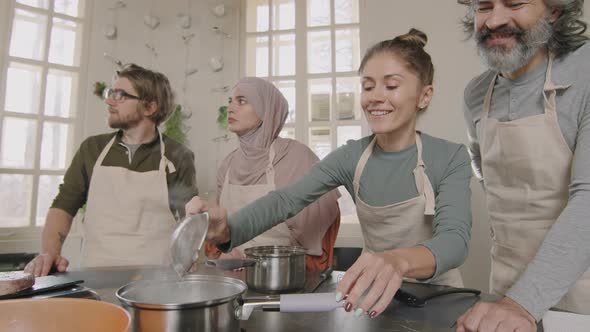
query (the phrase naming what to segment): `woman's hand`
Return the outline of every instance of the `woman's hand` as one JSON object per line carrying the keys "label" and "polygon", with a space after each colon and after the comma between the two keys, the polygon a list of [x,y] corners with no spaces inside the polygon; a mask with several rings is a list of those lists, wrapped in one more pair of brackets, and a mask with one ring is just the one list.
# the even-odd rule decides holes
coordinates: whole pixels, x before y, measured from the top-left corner
{"label": "woman's hand", "polygon": [[203,200],[198,196],[194,196],[185,206],[185,210],[187,215],[192,215],[205,212],[208,211],[208,203],[204,200]]}
{"label": "woman's hand", "polygon": [[230,240],[230,230],[227,221],[227,210],[220,207],[214,204],[207,203],[206,201],[201,199],[199,196],[194,196],[185,206],[185,210],[188,216],[199,213],[207,212],[209,217],[209,225],[206,240],[214,245],[226,243]]}
{"label": "woman's hand", "polygon": [[231,252],[226,254],[222,253],[219,257],[219,259],[242,259],[247,257],[240,251],[236,249],[233,249]]}
{"label": "woman's hand", "polygon": [[383,312],[391,302],[395,294],[400,287],[409,265],[406,259],[391,252],[384,252],[380,253],[364,253],[348,270],[339,284],[336,290],[336,300],[339,301],[345,299],[344,309],[349,313],[353,308],[355,316],[359,317],[365,312],[369,313],[370,318],[374,318]]}

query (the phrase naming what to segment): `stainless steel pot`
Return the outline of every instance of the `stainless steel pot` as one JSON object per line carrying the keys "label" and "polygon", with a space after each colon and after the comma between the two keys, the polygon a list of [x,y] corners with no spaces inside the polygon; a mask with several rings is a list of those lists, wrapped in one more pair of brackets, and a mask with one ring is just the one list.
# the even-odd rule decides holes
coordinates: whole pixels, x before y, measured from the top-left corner
{"label": "stainless steel pot", "polygon": [[240,332],[240,320],[247,319],[255,308],[285,312],[315,312],[330,311],[342,306],[335,301],[334,293],[294,294],[248,299],[241,298],[247,288],[246,284],[240,280],[223,276],[201,275],[187,275],[183,280],[141,280],[130,283],[118,289],[116,295],[132,318],[132,330],[140,332],[204,331],[219,332]]}
{"label": "stainless steel pot", "polygon": [[182,280],[144,280],[130,283],[117,290],[116,295],[132,316],[132,330],[137,331],[231,331],[239,331],[239,321],[235,314],[240,305],[240,297],[247,290],[247,286],[240,280],[221,276],[195,275],[188,275]]}
{"label": "stainless steel pot", "polygon": [[304,248],[295,246],[258,246],[245,249],[246,259],[231,259],[209,260],[206,264],[227,270],[231,270],[244,267],[246,268],[246,282],[249,288],[259,292],[268,293],[280,293],[296,291],[302,289],[305,283],[305,252]]}

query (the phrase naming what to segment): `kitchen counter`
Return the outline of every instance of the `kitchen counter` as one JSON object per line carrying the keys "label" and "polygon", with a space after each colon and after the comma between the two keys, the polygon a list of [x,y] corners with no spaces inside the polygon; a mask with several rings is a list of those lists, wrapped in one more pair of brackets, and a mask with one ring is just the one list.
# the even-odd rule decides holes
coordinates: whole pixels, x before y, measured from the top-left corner
{"label": "kitchen counter", "polygon": [[[241,327],[243,332],[308,331],[329,331],[406,332],[429,331],[433,332],[454,331],[453,325],[456,319],[469,307],[479,299],[488,300],[495,300],[494,296],[483,294],[478,297],[471,294],[452,294],[429,300],[423,308],[413,308],[394,300],[385,312],[372,320],[366,315],[358,318],[340,308],[331,312],[317,313],[292,313],[270,312],[255,310],[247,321],[242,321]],[[115,293],[117,289],[131,281],[145,279],[161,279],[177,278],[175,274],[170,270],[145,267],[127,267],[123,268],[102,268],[71,271],[59,274],[75,279],[81,279],[85,281],[83,285],[92,289],[99,295],[101,300],[120,305]],[[344,273],[337,271],[333,272],[330,278],[318,286],[320,281],[319,272],[308,272],[306,279],[306,284],[302,292],[310,292],[317,288],[316,292],[330,292],[334,290],[339,279]],[[194,273],[230,276],[244,280],[245,272],[228,272],[202,266]],[[261,294],[248,290],[244,296],[256,296]]]}

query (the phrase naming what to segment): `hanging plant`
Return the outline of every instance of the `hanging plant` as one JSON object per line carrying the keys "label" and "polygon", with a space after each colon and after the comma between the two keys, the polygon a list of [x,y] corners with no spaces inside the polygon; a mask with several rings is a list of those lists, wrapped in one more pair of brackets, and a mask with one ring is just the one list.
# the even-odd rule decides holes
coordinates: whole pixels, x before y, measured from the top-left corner
{"label": "hanging plant", "polygon": [[162,132],[167,136],[175,140],[180,143],[185,144],[187,140],[187,129],[183,122],[186,117],[182,112],[182,106],[177,104],[175,109],[165,122],[162,125],[164,129]]}
{"label": "hanging plant", "polygon": [[106,83],[101,81],[98,81],[94,83],[94,89],[93,93],[100,98],[103,99],[103,93],[106,88]]}
{"label": "hanging plant", "polygon": [[222,129],[226,129],[228,125],[228,121],[227,106],[221,106],[218,108],[218,112],[217,123],[219,128]]}

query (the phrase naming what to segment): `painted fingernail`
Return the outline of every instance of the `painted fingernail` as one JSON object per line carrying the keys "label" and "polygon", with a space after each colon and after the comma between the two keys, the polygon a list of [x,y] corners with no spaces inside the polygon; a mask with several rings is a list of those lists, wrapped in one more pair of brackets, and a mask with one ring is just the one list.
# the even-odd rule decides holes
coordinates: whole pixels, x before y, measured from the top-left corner
{"label": "painted fingernail", "polygon": [[340,302],[343,298],[343,296],[342,292],[337,292],[336,295],[336,302]]}
{"label": "painted fingernail", "polygon": [[356,317],[360,317],[362,315],[363,311],[363,309],[359,308],[355,310],[354,315]]}
{"label": "painted fingernail", "polygon": [[352,304],[350,303],[346,303],[345,307],[345,311],[348,312],[350,312],[352,308]]}
{"label": "painted fingernail", "polygon": [[369,315],[370,318],[374,318],[377,314],[377,312],[375,311],[371,311]]}

